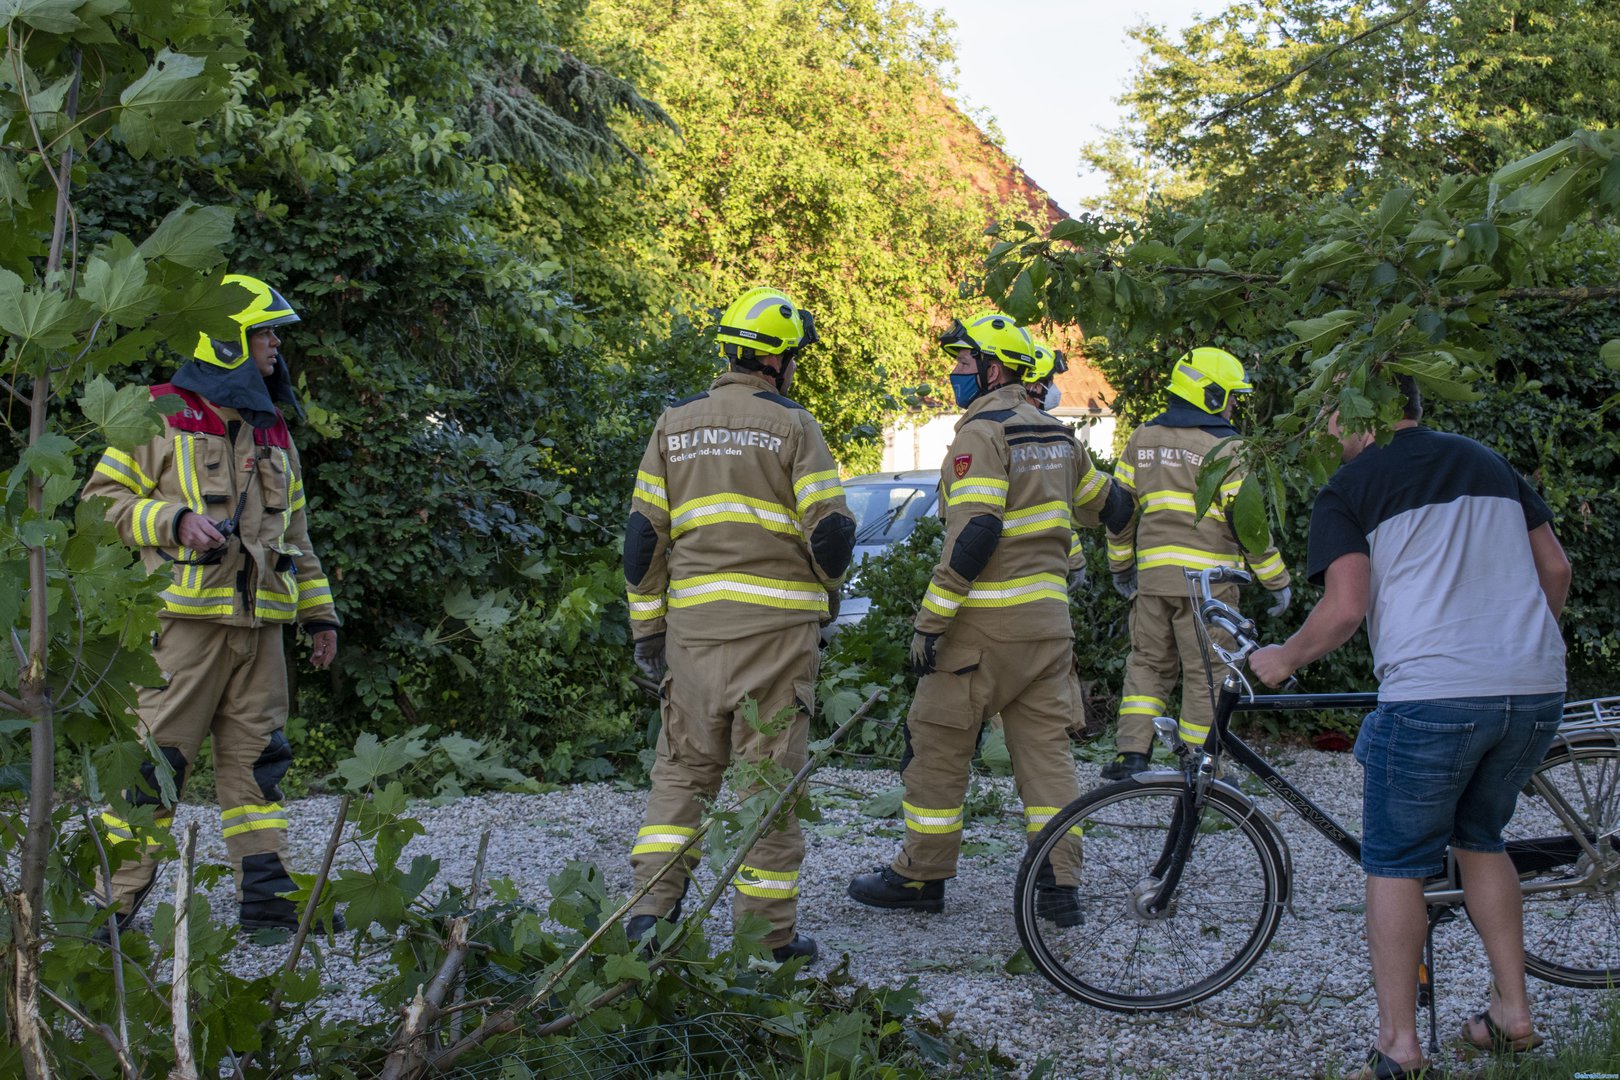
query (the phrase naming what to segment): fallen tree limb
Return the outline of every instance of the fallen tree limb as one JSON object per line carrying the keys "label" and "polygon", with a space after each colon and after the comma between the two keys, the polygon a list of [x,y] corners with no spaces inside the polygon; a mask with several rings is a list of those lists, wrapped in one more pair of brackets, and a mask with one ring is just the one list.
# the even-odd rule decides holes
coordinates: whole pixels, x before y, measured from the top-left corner
{"label": "fallen tree limb", "polygon": [[[715,819],[705,819],[696,833],[660,868],[659,873],[609,917],[539,988],[519,1005],[499,1012],[473,1032],[429,1060],[421,1060],[416,1067],[388,1080],[419,1080],[430,1071],[443,1073],[461,1056],[495,1036],[524,1029],[525,1018],[547,1002],[552,991],[594,945],[699,840]],[[739,866],[757,841],[776,825],[779,818],[800,796],[811,774],[825,762],[842,738],[874,707],[885,691],[879,688],[817,748],[779,794],[768,811],[743,833],[731,860],[699,908],[683,919],[668,939],[660,943],[648,963],[649,972],[659,969],[667,956],[691,933],[729,888]],[[602,992],[582,1007],[555,1018],[530,1031],[531,1037],[540,1038],[565,1032],[591,1013],[606,1006],[639,985],[638,980],[626,979]]]}

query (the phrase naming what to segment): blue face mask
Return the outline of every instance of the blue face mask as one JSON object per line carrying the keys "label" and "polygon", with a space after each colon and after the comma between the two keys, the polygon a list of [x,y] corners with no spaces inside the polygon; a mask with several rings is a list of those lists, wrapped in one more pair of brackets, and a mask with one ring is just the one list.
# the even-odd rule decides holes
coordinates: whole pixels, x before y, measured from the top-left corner
{"label": "blue face mask", "polygon": [[956,403],[961,408],[965,408],[980,394],[980,390],[977,373],[972,373],[966,374],[953,374],[949,375]]}

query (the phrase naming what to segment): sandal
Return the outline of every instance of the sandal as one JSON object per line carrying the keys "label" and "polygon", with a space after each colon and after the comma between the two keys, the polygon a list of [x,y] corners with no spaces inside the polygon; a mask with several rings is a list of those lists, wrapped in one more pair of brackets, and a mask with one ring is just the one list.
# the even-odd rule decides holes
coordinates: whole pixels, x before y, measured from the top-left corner
{"label": "sandal", "polygon": [[1422,1058],[1410,1065],[1404,1065],[1386,1054],[1375,1046],[1370,1049],[1366,1063],[1362,1070],[1349,1076],[1346,1080],[1421,1080],[1427,1076],[1432,1063]]}
{"label": "sandal", "polygon": [[[1521,1054],[1539,1047],[1545,1039],[1534,1031],[1522,1038],[1511,1038],[1493,1021],[1487,1009],[1474,1014],[1466,1021],[1462,1031],[1463,1037],[1469,1044],[1477,1049],[1500,1054]],[[1475,1038],[1475,1025],[1482,1025],[1486,1034],[1483,1040]]]}

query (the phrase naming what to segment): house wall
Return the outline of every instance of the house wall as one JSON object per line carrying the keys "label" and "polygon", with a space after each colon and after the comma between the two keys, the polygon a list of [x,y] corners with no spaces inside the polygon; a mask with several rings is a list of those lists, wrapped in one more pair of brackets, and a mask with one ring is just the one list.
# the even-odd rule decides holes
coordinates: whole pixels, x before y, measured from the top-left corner
{"label": "house wall", "polygon": [[[909,420],[889,425],[884,431],[884,448],[880,472],[895,472],[919,469],[938,470],[948,450],[960,412],[933,416],[919,424]],[[1088,451],[1111,458],[1117,419],[1113,415],[1068,410],[1060,407],[1053,415],[1075,430]]]}

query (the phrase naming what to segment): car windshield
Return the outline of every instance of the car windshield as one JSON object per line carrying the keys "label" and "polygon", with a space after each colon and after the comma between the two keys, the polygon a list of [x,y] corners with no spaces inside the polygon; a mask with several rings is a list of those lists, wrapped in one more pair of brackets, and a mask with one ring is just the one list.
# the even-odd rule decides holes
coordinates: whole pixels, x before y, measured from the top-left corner
{"label": "car windshield", "polygon": [[845,487],[846,501],[857,522],[856,542],[862,544],[891,544],[909,535],[919,518],[930,509],[934,501],[935,486],[909,482],[852,484]]}

